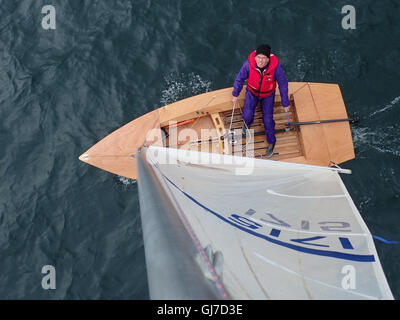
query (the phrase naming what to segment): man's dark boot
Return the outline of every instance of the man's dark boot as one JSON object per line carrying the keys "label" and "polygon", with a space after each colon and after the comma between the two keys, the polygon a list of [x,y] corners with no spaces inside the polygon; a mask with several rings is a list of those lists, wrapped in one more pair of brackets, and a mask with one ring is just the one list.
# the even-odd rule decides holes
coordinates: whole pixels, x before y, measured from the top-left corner
{"label": "man's dark boot", "polygon": [[268,158],[272,157],[275,145],[275,143],[271,144],[269,144],[266,155]]}

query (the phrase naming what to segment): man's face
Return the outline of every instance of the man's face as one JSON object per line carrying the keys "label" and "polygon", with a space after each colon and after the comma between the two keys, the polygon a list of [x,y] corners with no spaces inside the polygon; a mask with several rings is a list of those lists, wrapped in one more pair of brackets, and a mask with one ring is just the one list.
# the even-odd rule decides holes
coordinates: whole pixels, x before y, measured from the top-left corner
{"label": "man's face", "polygon": [[264,67],[268,64],[269,60],[270,59],[266,56],[262,54],[257,54],[259,55],[255,56],[256,63],[259,68],[263,68]]}

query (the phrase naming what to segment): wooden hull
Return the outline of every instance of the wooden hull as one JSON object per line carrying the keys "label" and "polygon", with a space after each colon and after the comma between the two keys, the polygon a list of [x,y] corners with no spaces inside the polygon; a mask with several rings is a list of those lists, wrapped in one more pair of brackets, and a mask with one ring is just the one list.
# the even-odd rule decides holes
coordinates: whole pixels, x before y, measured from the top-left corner
{"label": "wooden hull", "polygon": [[[137,178],[135,154],[140,146],[154,144],[174,148],[182,148],[200,151],[213,152],[254,157],[264,157],[268,145],[264,134],[256,134],[264,131],[260,107],[256,109],[255,119],[250,129],[254,130],[253,138],[247,141],[238,139],[235,146],[220,138],[229,128],[240,133],[243,123],[239,107],[244,105],[244,89],[239,97],[239,105],[235,109],[231,126],[232,106],[232,88],[226,88],[184,99],[148,113],[121,127],[97,143],[78,158],[82,161],[117,175],[133,179]],[[355,157],[349,122],[337,122],[302,126],[298,130],[276,133],[277,141],[274,155],[268,159],[273,160],[325,166],[329,166],[333,163],[340,164]],[[339,86],[335,84],[290,82],[289,87],[289,94],[291,102],[290,115],[291,122],[303,122],[321,120],[343,119],[348,117]],[[284,128],[287,121],[286,115],[282,107],[278,89],[275,101],[274,118],[277,130]],[[163,140],[162,129],[169,134],[168,138]]]}

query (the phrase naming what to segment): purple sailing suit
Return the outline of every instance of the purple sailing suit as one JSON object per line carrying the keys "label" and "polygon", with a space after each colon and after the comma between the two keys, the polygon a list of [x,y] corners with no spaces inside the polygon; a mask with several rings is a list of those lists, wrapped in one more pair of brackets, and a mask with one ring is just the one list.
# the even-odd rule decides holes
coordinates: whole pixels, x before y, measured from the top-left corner
{"label": "purple sailing suit", "polygon": [[[254,119],[254,113],[259,100],[261,103],[263,117],[262,119],[264,124],[266,137],[269,144],[272,144],[276,142],[275,131],[275,123],[273,119],[273,112],[275,100],[275,92],[263,99],[262,98],[258,98],[247,88],[246,90],[245,99],[242,117],[246,124],[250,126]],[[274,80],[276,80],[278,84],[282,101],[282,104],[285,108],[291,104],[288,97],[288,82],[283,70],[281,63],[279,62],[274,74]],[[247,80],[249,76],[249,63],[247,59],[241,68],[235,80],[233,93],[231,94],[235,97],[239,96],[244,84],[245,80]],[[266,68],[268,68],[267,64]]]}

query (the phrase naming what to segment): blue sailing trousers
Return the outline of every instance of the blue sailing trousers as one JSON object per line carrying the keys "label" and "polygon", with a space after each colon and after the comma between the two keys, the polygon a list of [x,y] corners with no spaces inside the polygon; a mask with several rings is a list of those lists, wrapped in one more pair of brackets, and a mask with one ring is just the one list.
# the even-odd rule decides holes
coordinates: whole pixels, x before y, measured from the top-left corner
{"label": "blue sailing trousers", "polygon": [[250,126],[254,119],[255,110],[257,106],[259,101],[261,101],[262,118],[268,143],[272,144],[276,142],[275,131],[275,123],[273,119],[274,106],[275,100],[275,91],[270,95],[264,99],[258,98],[252,94],[250,90],[246,89],[246,92],[244,106],[242,114],[242,117],[245,122],[247,126]]}

